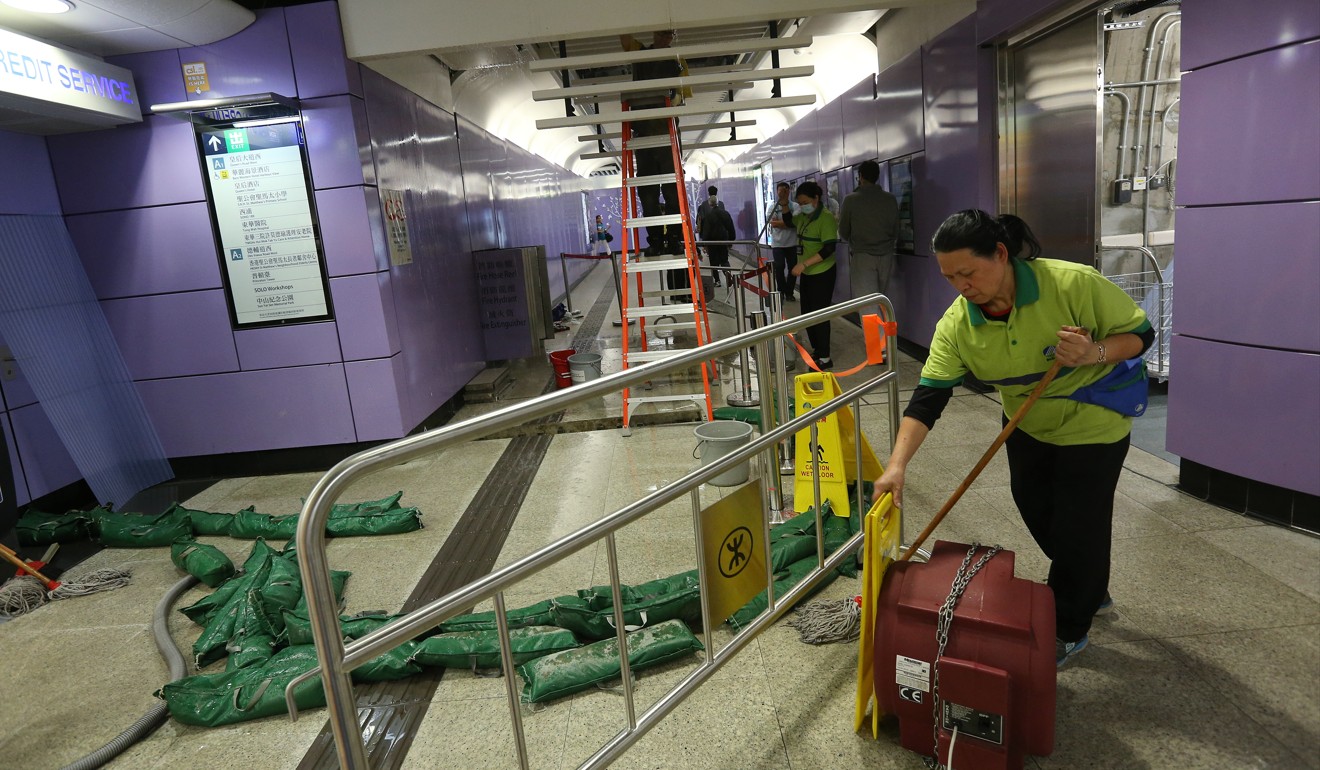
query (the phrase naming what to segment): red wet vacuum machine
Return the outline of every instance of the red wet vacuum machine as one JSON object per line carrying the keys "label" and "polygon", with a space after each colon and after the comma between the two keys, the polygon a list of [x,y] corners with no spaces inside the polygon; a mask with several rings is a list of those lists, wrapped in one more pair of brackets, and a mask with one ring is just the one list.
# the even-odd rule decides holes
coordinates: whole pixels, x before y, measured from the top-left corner
{"label": "red wet vacuum machine", "polygon": [[1014,552],[937,540],[929,562],[898,561],[887,569],[878,600],[874,644],[875,693],[879,707],[899,720],[901,746],[925,756],[935,755],[940,764],[954,770],[1020,770],[1026,754],[1045,756],[1053,751],[1056,684],[1054,600],[1049,586],[1014,577]]}

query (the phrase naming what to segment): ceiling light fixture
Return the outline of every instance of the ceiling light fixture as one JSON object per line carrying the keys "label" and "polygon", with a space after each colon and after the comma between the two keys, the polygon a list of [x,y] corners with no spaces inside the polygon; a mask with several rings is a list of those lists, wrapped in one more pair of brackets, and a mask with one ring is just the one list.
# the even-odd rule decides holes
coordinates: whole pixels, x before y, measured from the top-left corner
{"label": "ceiling light fixture", "polygon": [[19,10],[35,13],[50,14],[58,14],[67,12],[74,9],[73,3],[68,0],[0,0],[3,4]]}

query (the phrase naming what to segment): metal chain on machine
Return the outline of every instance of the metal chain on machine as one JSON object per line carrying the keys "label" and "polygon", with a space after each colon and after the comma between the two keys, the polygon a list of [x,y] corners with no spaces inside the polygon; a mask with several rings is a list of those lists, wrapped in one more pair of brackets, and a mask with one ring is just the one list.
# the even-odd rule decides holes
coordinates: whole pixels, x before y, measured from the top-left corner
{"label": "metal chain on machine", "polygon": [[933,666],[932,700],[934,717],[932,754],[924,760],[927,768],[944,768],[938,762],[938,733],[940,724],[939,665],[947,644],[955,609],[965,590],[973,578],[990,558],[997,554],[1003,548],[997,544],[986,551],[968,571],[968,567],[977,550],[981,548],[981,543],[973,543],[955,574],[950,592],[939,611],[936,630],[937,652]]}

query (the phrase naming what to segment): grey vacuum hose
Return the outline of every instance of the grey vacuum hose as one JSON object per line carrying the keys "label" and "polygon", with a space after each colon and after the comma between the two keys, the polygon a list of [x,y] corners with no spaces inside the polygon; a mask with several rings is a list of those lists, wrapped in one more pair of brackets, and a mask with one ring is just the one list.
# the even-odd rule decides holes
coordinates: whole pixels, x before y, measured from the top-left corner
{"label": "grey vacuum hose", "polygon": [[[153,707],[122,733],[98,749],[66,766],[62,770],[96,770],[148,735],[166,719],[168,711],[167,704],[162,702]],[[190,574],[172,586],[157,604],[153,617],[152,631],[158,650],[167,663],[171,682],[187,675],[187,664],[168,631],[168,615],[175,601],[185,592],[200,581]]]}

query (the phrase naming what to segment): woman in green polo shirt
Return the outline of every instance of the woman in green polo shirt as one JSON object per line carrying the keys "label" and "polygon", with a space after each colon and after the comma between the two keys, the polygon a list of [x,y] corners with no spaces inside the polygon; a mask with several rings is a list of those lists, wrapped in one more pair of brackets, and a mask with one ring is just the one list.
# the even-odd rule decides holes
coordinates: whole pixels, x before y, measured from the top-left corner
{"label": "woman in green polo shirt", "polygon": [[[834,253],[837,245],[837,225],[835,217],[822,203],[822,188],[816,183],[808,180],[797,187],[796,198],[801,212],[793,214],[793,223],[798,233],[798,251],[797,262],[792,269],[792,275],[799,277],[801,313],[805,314],[825,308],[831,304],[837,272]],[[807,327],[807,333],[818,368],[824,372],[832,367],[830,344],[830,325],[827,321]]]}
{"label": "woman in green polo shirt", "polygon": [[[1041,249],[1026,223],[1014,215],[995,217],[974,208],[949,216],[931,241],[942,274],[960,294],[938,322],[921,378],[904,415],[889,464],[876,483],[875,496],[890,490],[900,506],[906,466],[967,373],[999,390],[1004,406],[1004,425],[1056,360],[1064,367],[1006,441],[1013,498],[1029,531],[1051,563],[1048,580],[1056,602],[1056,664],[1060,667],[1085,648],[1092,617],[1113,607],[1108,591],[1113,504],[1119,474],[1128,449],[1131,418],[1113,409],[1078,400],[1082,390],[1119,368],[1115,364],[1140,357],[1153,340],[1153,331],[1143,311],[1118,287],[1090,266],[1038,257]],[[1140,385],[1145,388],[1144,364],[1138,360]]]}

